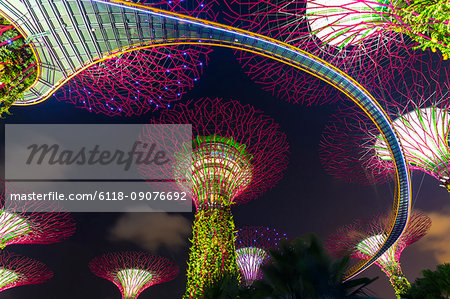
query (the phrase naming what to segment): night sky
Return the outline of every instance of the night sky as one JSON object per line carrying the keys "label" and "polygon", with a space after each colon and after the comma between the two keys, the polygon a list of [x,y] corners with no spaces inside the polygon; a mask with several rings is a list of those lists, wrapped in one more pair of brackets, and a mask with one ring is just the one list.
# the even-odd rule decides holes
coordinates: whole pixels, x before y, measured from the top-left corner
{"label": "night sky", "polygon": [[[251,104],[275,119],[287,135],[290,143],[290,164],[281,181],[272,189],[257,199],[232,209],[237,227],[248,225],[273,227],[294,237],[313,232],[319,235],[323,240],[340,226],[350,223],[357,218],[364,218],[387,210],[392,206],[393,186],[389,184],[370,186],[347,184],[328,175],[322,168],[318,153],[321,132],[339,104],[308,107],[287,103],[263,91],[244,74],[230,50],[216,48],[212,55],[203,75],[193,90],[184,96],[183,100],[213,97],[238,100],[245,104]],[[180,298],[184,292],[185,282],[185,269],[189,244],[188,239],[194,213],[137,213],[133,214],[111,213],[72,213],[78,225],[74,236],[62,243],[47,245],[13,245],[7,247],[7,251],[19,253],[42,261],[54,271],[56,277],[44,284],[18,287],[2,292],[0,298],[9,299],[81,299],[109,299],[120,298],[119,290],[109,281],[94,276],[88,269],[88,262],[96,256],[110,251],[133,250],[145,250],[174,260],[180,268],[180,274],[174,281],[151,287],[140,295],[139,299],[162,298]],[[401,260],[404,273],[412,283],[424,268],[434,269],[437,264],[450,261],[449,235],[450,229],[450,204],[448,192],[431,177],[417,173],[413,174],[414,207],[425,211],[434,221],[430,236],[405,249]],[[53,98],[35,106],[11,108],[13,115],[6,118],[2,123],[48,123],[61,124],[65,123],[82,124],[107,123],[145,123],[158,113],[149,113],[139,118],[108,117],[93,114]],[[393,290],[384,274],[375,265],[362,276],[380,277],[370,288],[378,298],[395,298]]]}

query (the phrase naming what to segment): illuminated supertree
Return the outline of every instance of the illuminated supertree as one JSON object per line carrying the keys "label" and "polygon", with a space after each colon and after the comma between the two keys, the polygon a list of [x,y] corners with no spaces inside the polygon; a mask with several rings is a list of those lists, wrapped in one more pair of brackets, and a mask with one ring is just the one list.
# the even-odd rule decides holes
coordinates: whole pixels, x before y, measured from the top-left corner
{"label": "illuminated supertree", "polygon": [[42,203],[29,201],[24,205],[18,205],[14,202],[5,199],[5,194],[6,184],[9,185],[10,192],[22,193],[25,190],[17,191],[21,188],[6,182],[1,191],[0,200],[2,203],[0,210],[0,248],[3,249],[8,245],[17,244],[48,244],[60,242],[68,238],[74,234],[76,226],[74,220],[70,214],[56,207],[53,212],[40,212],[44,207]]}
{"label": "illuminated supertree", "polygon": [[69,213],[65,212],[43,212],[23,213],[13,212],[2,209],[0,212],[0,248],[3,249],[8,245],[17,244],[48,244],[60,242],[70,237],[75,231],[75,223]]}
{"label": "illuminated supertree", "polygon": [[[333,255],[341,257],[350,254],[350,256],[356,259],[370,259],[378,250],[382,246],[386,239],[386,234],[385,229],[391,218],[386,215],[374,217],[371,221],[357,221],[350,225],[341,228],[327,239],[327,246],[329,250]],[[423,237],[428,231],[431,225],[431,218],[418,211],[412,211],[411,217],[405,230],[399,240],[375,262],[388,277],[394,289],[397,296],[404,293],[411,286],[402,271],[399,260],[402,253],[405,248]]]}
{"label": "illuminated supertree", "polygon": [[[411,66],[422,54],[414,50],[415,48],[430,49],[438,48],[444,53],[442,57],[447,58],[449,52],[448,15],[450,11],[446,1],[367,1],[363,0],[347,1],[303,0],[299,1],[281,0],[227,0],[226,20],[232,25],[275,38],[319,56],[352,76],[364,86],[370,87],[385,83],[378,76],[389,75],[392,69],[401,69]],[[264,89],[283,99],[295,102],[303,102],[308,104],[333,101],[337,100],[335,93],[331,88],[324,86],[316,79],[300,71],[267,58],[244,52],[237,52],[238,59],[243,66],[247,74],[257,82],[262,84]]]}
{"label": "illuminated supertree", "polygon": [[[235,228],[230,207],[253,199],[278,182],[288,162],[287,155],[288,146],[286,136],[280,131],[280,127],[270,118],[263,115],[250,106],[244,106],[235,101],[223,102],[219,99],[206,99],[193,103],[179,104],[175,109],[164,111],[159,123],[192,124],[193,140],[191,144],[181,144],[180,148],[186,147],[186,151],[179,151],[172,169],[168,170],[171,178],[175,178],[178,188],[191,196],[197,210],[193,227],[193,235],[187,279],[187,290],[184,298],[200,298],[205,287],[213,284],[226,274],[239,275],[239,270],[236,261],[234,232]],[[144,131],[141,140],[146,141],[153,140],[154,127]],[[145,177],[149,170],[144,167],[142,171]],[[178,141],[174,140],[167,145]],[[192,155],[190,150],[192,144]]]}
{"label": "illuminated supertree", "polygon": [[122,252],[118,253],[109,253],[95,258],[89,263],[89,267],[94,274],[100,277],[108,280],[114,283],[120,290],[123,299],[136,299],[145,290],[151,286],[173,280],[177,275],[179,271],[178,267],[171,261],[165,258],[151,255],[143,252]]}
{"label": "illuminated supertree", "polygon": [[442,52],[444,59],[448,58],[450,50],[448,45],[450,41],[448,28],[450,12],[450,7],[447,1],[438,0],[390,1],[385,0],[373,1],[360,0],[356,1],[345,0],[331,4],[323,0],[307,1],[305,14],[312,33],[316,35],[322,45],[328,44],[335,47],[344,48],[352,44],[358,44],[373,37],[377,37],[385,31],[392,31],[405,34],[418,43],[416,47],[424,50],[430,48],[435,52],[437,48]]}
{"label": "illuminated supertree", "polygon": [[270,259],[268,249],[276,248],[281,241],[287,239],[286,234],[279,233],[274,229],[259,227],[248,227],[240,228],[236,235],[236,249],[237,263],[247,286],[251,286],[255,280],[261,279],[263,275],[260,267]]}
{"label": "illuminated supertree", "polygon": [[46,265],[40,262],[20,255],[8,253],[4,251],[0,252],[0,292],[1,292],[7,289],[23,285],[36,284],[45,282],[53,277],[53,274]]}
{"label": "illuminated supertree", "polygon": [[[442,71],[439,66],[429,65],[416,72],[412,71],[392,82],[386,90],[378,92],[379,102],[384,105],[391,119],[404,148],[410,169],[426,173],[436,178],[450,191],[450,150],[448,144],[450,104],[448,90],[449,75],[445,67]],[[390,178],[394,170],[391,155],[384,141],[372,121],[365,116],[358,107],[349,107],[340,111],[325,129],[323,135],[320,152],[322,161],[325,167],[331,174],[348,181],[368,183],[378,183]]]}
{"label": "illuminated supertree", "polygon": [[[138,50],[122,54],[108,59],[96,64],[80,73],[63,88],[55,97],[59,100],[69,102],[95,113],[101,113],[112,116],[116,115],[127,116],[140,115],[149,111],[164,108],[169,108],[175,102],[180,100],[182,95],[194,86],[195,82],[199,80],[208,59],[207,55],[212,51],[210,47],[204,46],[170,46]],[[215,20],[216,16],[212,9],[214,1],[195,0],[191,1],[177,0],[162,0],[158,1],[138,1],[142,4],[163,9],[210,20]]]}
{"label": "illuminated supertree", "polygon": [[9,108],[13,102],[22,96],[23,91],[33,83],[36,77],[37,67],[35,58],[29,46],[25,44],[24,38],[14,26],[6,19],[0,16],[0,116],[4,113],[9,113]]}
{"label": "illuminated supertree", "polygon": [[70,237],[75,231],[75,222],[68,212],[31,212],[33,213],[14,212],[3,209],[0,212],[0,248],[3,249],[8,245],[17,244],[48,244],[60,242]]}

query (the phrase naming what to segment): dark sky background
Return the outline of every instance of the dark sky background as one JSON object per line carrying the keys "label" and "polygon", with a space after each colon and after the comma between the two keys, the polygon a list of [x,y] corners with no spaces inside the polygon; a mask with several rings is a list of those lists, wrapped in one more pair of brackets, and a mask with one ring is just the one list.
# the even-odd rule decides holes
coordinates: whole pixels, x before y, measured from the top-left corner
{"label": "dark sky background", "polygon": [[[233,208],[236,226],[253,225],[273,227],[294,237],[313,232],[324,239],[338,228],[357,218],[364,218],[380,212],[384,212],[392,206],[392,188],[389,184],[374,186],[362,186],[343,183],[328,175],[322,168],[318,154],[321,132],[338,104],[309,107],[287,103],[263,91],[245,75],[234,58],[232,51],[225,49],[216,49],[210,56],[210,61],[196,87],[184,96],[183,100],[205,97],[219,97],[225,99],[235,99],[252,105],[274,118],[287,134],[290,144],[290,164],[279,184],[260,198]],[[88,270],[88,264],[91,259],[105,252],[127,250],[147,250],[149,246],[135,240],[114,240],[111,236],[111,231],[124,216],[137,219],[130,229],[141,233],[143,238],[159,248],[151,252],[173,259],[180,268],[180,274],[174,281],[151,287],[140,295],[139,299],[164,298],[180,298],[184,291],[188,244],[188,237],[185,232],[190,230],[194,213],[170,214],[153,213],[126,215],[119,213],[73,213],[77,226],[77,231],[73,237],[63,243],[48,245],[13,245],[7,247],[7,251],[19,253],[39,260],[47,264],[55,272],[55,278],[44,284],[18,287],[0,293],[0,298],[9,299],[81,299],[111,299],[120,298],[119,290],[110,282],[95,276]],[[438,181],[416,172],[413,176],[414,207],[431,214],[434,223],[431,236],[411,246],[404,251],[401,260],[404,272],[411,282],[425,268],[435,269],[435,265],[450,260],[449,238],[450,226],[450,203],[447,191],[438,186]],[[153,117],[151,113],[138,118],[110,117],[92,114],[67,103],[57,101],[52,98],[43,103],[28,107],[16,107],[10,110],[14,114],[6,118],[2,123],[72,123],[76,124],[105,123],[145,123]],[[362,276],[381,277],[370,288],[378,298],[396,298],[386,277],[375,265]],[[166,225],[172,227],[159,241],[160,233]],[[177,235],[182,241],[181,246],[176,240]]]}

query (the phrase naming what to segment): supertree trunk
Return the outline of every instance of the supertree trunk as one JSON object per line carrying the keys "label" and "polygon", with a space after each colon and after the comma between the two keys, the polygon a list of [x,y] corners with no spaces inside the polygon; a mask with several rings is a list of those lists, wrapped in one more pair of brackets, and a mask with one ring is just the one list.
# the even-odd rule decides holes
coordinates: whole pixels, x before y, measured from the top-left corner
{"label": "supertree trunk", "polygon": [[384,272],[388,274],[389,280],[394,289],[396,295],[399,299],[401,298],[401,294],[405,294],[409,289],[411,286],[405,275],[403,273],[400,266],[398,266],[391,270],[390,273]]}
{"label": "supertree trunk", "polygon": [[239,277],[239,269],[236,261],[235,246],[235,226],[229,205],[221,208],[207,209],[201,210],[196,214],[193,229],[192,247],[190,252],[188,269],[187,274],[187,288],[183,299],[194,298],[202,298],[204,290],[226,275]]}

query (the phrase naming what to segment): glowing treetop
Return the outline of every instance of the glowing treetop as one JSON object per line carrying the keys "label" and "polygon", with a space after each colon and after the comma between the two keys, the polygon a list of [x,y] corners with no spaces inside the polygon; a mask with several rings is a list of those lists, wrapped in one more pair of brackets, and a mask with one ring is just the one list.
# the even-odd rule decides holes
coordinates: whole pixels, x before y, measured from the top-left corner
{"label": "glowing treetop", "polygon": [[450,41],[448,28],[450,12],[450,6],[447,1],[443,0],[430,1],[426,0],[402,1],[377,0],[373,1],[361,0],[339,0],[335,1],[317,0],[288,1],[282,0],[268,1],[230,0],[226,2],[231,11],[227,13],[228,19],[243,24],[254,30],[264,31],[284,41],[300,42],[314,42],[325,51],[343,49],[348,50],[349,44],[358,47],[368,41],[378,40],[383,43],[387,42],[401,42],[401,38],[395,41],[396,34],[392,35],[392,31],[405,34],[418,43],[417,48],[425,49],[429,48],[441,50],[445,60],[450,52],[448,45]]}
{"label": "glowing treetop", "polygon": [[[0,210],[0,248],[3,249],[8,245],[17,244],[48,244],[60,242],[68,238],[74,234],[75,230],[75,222],[70,214],[57,208],[52,212],[39,212],[39,205],[33,202],[27,203],[23,206],[15,208],[7,202]],[[3,192],[0,197],[3,202],[4,198]]]}
{"label": "glowing treetop", "polygon": [[53,274],[48,268],[47,266],[40,262],[20,255],[12,254],[2,251],[0,254],[0,292],[1,292],[7,289],[23,285],[43,283],[52,278]]}
{"label": "glowing treetop", "polygon": [[118,253],[110,253],[95,258],[90,262],[89,266],[92,272],[96,275],[111,281],[117,286],[122,294],[122,299],[136,299],[146,289],[153,285],[170,281],[175,278],[179,271],[177,266],[169,260],[164,258],[155,256],[142,252],[122,252]]}
{"label": "glowing treetop", "polygon": [[287,238],[285,233],[279,233],[274,229],[259,227],[245,227],[240,229],[236,234],[236,247],[237,263],[242,274],[245,280],[245,284],[248,286],[252,285],[255,280],[262,278],[261,266],[270,259],[268,249],[275,248],[278,246],[281,240],[286,240]]}
{"label": "glowing treetop", "polygon": [[[450,122],[450,104],[448,90],[448,75],[435,77],[423,74],[418,76],[419,80],[407,76],[401,79],[401,84],[406,86],[394,86],[379,95],[385,97],[381,102],[386,108],[401,141],[411,169],[426,173],[436,178],[450,191],[450,152],[448,141]],[[390,153],[385,142],[371,121],[355,106],[341,111],[324,131],[324,136],[321,148],[321,156],[326,169],[338,177],[349,180],[358,181],[381,182],[391,177],[390,174],[394,171]],[[427,85],[427,87],[420,86],[420,82]]]}
{"label": "glowing treetop", "polygon": [[[366,260],[373,256],[386,240],[385,228],[390,220],[388,216],[384,215],[375,217],[370,221],[365,222],[361,221],[357,221],[352,224],[341,228],[328,239],[327,246],[330,252],[337,256],[343,256],[349,253],[353,258]],[[382,255],[375,263],[388,277],[394,289],[397,296],[403,293],[410,287],[409,283],[401,269],[399,260],[402,253],[405,248],[423,237],[427,232],[431,225],[431,218],[418,211],[412,211],[411,217],[405,230],[397,243]]]}
{"label": "glowing treetop", "polygon": [[421,0],[409,1],[397,1],[379,0],[373,1],[359,0],[355,1],[343,0],[331,2],[324,0],[307,1],[306,14],[310,27],[311,32],[317,36],[323,45],[327,44],[339,48],[344,48],[350,45],[357,45],[365,41],[381,35],[387,31],[403,33],[418,43],[417,48],[425,49],[430,48],[434,51],[438,48],[443,54],[443,58],[447,59],[450,53],[449,42],[449,28],[443,28],[449,24],[450,7],[447,1],[440,0],[434,1]]}
{"label": "glowing treetop", "polygon": [[[388,10],[385,4],[390,3],[387,1],[374,1],[370,3],[367,1],[357,1],[339,0],[332,3],[322,0],[307,1],[306,6],[306,15],[309,22],[311,32],[317,36],[323,43],[327,43],[338,48],[344,48],[348,45],[361,43],[364,39],[373,35],[380,31],[384,30],[383,23],[388,22],[387,15],[383,16]],[[352,9],[355,13],[349,13]]]}
{"label": "glowing treetop", "polygon": [[[219,99],[205,99],[200,101],[177,105],[174,109],[166,110],[159,121],[163,123],[193,124],[192,158],[190,151],[179,152],[173,171],[180,188],[191,196],[198,210],[210,207],[227,206],[244,202],[256,197],[277,183],[287,165],[288,146],[286,136],[272,119],[260,113],[250,106],[241,104],[236,101],[223,101]],[[145,141],[151,140],[151,136],[146,136],[145,131],[141,138]],[[145,166],[140,170],[145,173]]]}
{"label": "glowing treetop", "polygon": [[[450,121],[448,109],[442,109],[435,106],[420,108],[408,112],[394,119],[394,127],[401,136],[401,140],[405,147],[405,152],[412,169],[416,169],[421,170],[434,176],[440,180],[442,184],[450,191],[450,178],[449,165],[450,153],[448,145],[448,140]],[[378,134],[374,145],[375,155],[382,161],[391,161],[390,154],[387,149],[386,144]]]}

